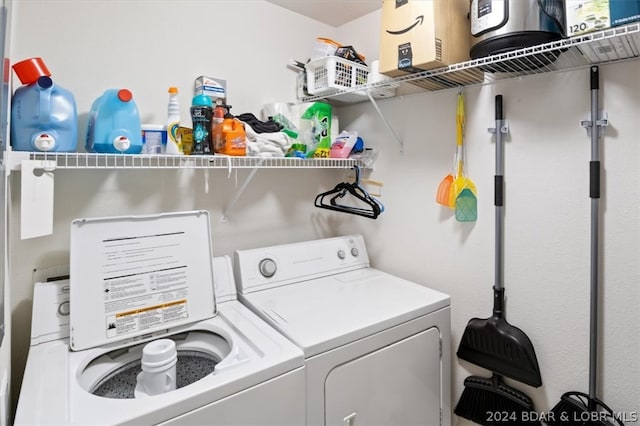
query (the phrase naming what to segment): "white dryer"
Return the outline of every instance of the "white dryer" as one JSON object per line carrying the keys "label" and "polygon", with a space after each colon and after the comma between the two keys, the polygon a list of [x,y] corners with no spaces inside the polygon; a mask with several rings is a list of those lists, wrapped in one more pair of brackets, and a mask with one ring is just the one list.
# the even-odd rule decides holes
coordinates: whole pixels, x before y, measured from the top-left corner
{"label": "white dryer", "polygon": [[[198,211],[150,216],[74,220],[72,231],[70,278],[37,283],[34,290],[31,342],[15,419],[15,425],[56,424],[94,425],[151,424],[200,425],[204,424],[298,426],[304,422],[304,357],[302,351],[237,301],[230,257],[211,258],[209,217],[206,211]],[[145,349],[160,341],[174,342],[177,353],[174,376],[166,379],[168,391],[148,393],[140,363]]]}
{"label": "white dryer", "polygon": [[370,267],[364,240],[359,234],[235,252],[234,266],[240,301],[303,349],[306,362],[306,425],[416,426],[450,425],[451,420],[450,297],[445,294]]}

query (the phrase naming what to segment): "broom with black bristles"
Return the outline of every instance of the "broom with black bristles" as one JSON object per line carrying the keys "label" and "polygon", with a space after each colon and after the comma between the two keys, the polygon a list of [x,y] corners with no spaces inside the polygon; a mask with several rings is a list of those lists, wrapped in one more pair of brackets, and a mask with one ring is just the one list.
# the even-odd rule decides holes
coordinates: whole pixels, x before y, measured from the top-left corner
{"label": "broom with black bristles", "polygon": [[494,373],[491,378],[472,376],[467,377],[464,382],[465,388],[454,411],[457,415],[482,425],[541,425],[535,412],[532,400],[525,394],[514,388],[510,387],[503,383],[502,376]]}
{"label": "broom with black bristles", "polygon": [[547,425],[578,426],[623,426],[623,422],[616,418],[612,410],[596,397],[597,356],[598,306],[598,249],[599,219],[600,176],[599,145],[598,147],[599,128],[606,125],[606,122],[598,120],[599,67],[593,65],[590,69],[591,110],[590,121],[584,124],[590,129],[591,145],[590,181],[591,214],[590,257],[590,324],[589,365],[589,394],[578,392],[567,392],[562,395],[561,399],[551,411],[547,421]]}
{"label": "broom with black bristles", "polygon": [[454,411],[456,415],[466,418],[482,425],[541,425],[535,414],[533,404],[530,398],[520,391],[505,384],[502,380],[503,376],[537,387],[541,385],[541,376],[533,345],[524,332],[506,321],[504,313],[503,261],[504,200],[503,143],[502,133],[507,131],[503,118],[502,95],[496,95],[495,102],[496,126],[496,151],[495,200],[495,283],[493,287],[494,298],[492,318],[484,319],[474,318],[470,320],[463,334],[457,353],[458,357],[493,372],[491,379],[472,375],[464,380],[465,388]]}

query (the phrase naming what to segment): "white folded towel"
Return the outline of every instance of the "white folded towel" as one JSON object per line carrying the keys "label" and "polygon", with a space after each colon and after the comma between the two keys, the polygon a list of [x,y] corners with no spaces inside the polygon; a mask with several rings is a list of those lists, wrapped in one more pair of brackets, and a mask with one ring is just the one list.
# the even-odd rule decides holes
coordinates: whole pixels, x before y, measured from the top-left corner
{"label": "white folded towel", "polygon": [[293,142],[293,139],[285,133],[281,132],[265,133],[256,133],[249,124],[243,121],[247,140],[247,156],[254,156],[277,157],[284,157]]}

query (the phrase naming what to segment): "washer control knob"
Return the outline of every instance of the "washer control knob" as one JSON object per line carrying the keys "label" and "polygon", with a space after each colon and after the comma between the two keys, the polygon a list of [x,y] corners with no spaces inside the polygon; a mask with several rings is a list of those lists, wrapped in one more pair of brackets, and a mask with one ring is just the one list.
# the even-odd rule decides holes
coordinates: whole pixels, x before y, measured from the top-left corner
{"label": "washer control knob", "polygon": [[67,316],[70,314],[70,310],[69,301],[68,300],[61,302],[58,306],[58,314],[62,316]]}
{"label": "washer control knob", "polygon": [[352,256],[357,257],[359,254],[359,252],[357,248],[353,247],[352,249],[351,247],[351,252]]}
{"label": "washer control knob", "polygon": [[262,259],[259,263],[259,270],[262,275],[267,278],[269,278],[273,276],[276,272],[277,268],[275,261],[269,258],[264,258],[266,259]]}
{"label": "washer control knob", "polygon": [[337,255],[339,259],[344,260],[346,256],[344,251],[340,249],[339,251],[338,249]]}

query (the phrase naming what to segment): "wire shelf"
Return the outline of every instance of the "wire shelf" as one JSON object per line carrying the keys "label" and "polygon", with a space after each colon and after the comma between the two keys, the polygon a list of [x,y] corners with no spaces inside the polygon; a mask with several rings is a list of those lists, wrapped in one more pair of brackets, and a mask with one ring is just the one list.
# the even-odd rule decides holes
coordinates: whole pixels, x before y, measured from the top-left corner
{"label": "wire shelf", "polygon": [[33,160],[51,162],[55,164],[52,168],[59,169],[208,169],[212,168],[227,169],[282,168],[316,168],[335,169],[350,168],[357,166],[364,168],[371,168],[377,156],[377,152],[373,150],[367,150],[358,157],[344,158],[312,158],[306,159],[287,157],[248,157],[216,155],[212,156],[198,156],[133,154],[60,153],[23,152],[15,151],[7,152],[9,169],[20,169],[21,160]]}
{"label": "wire shelf", "polygon": [[302,101],[313,101],[323,99],[340,103],[366,102],[368,98],[367,91],[375,98],[377,93],[384,93],[384,97],[389,97],[389,89],[396,96],[407,95],[450,88],[492,83],[502,80],[537,74],[582,68],[592,65],[608,63],[638,58],[640,54],[640,23],[634,23],[578,36],[455,64],[443,68],[410,74],[365,85],[355,89],[338,90],[329,94],[305,97]]}

